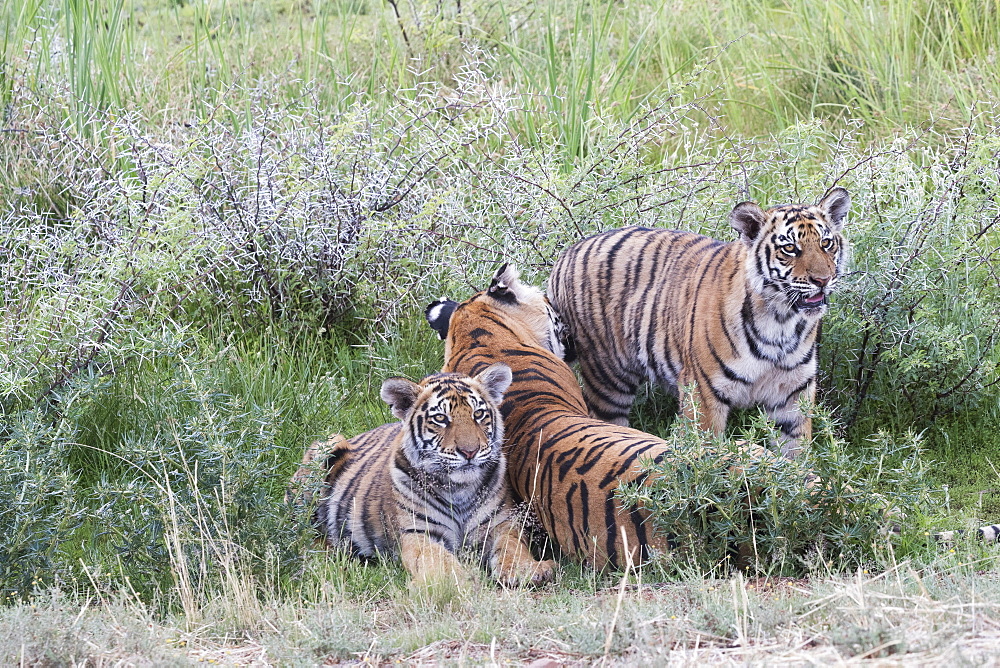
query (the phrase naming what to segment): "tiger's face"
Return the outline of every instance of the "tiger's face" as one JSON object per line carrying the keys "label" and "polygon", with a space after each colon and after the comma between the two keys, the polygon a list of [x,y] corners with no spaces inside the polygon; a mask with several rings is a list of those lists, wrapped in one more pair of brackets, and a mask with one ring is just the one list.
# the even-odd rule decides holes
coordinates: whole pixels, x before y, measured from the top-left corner
{"label": "tiger's face", "polygon": [[390,378],[383,383],[381,397],[391,406],[393,414],[403,421],[406,432],[401,451],[409,466],[437,478],[447,477],[454,482],[469,482],[485,468],[493,468],[500,462],[503,433],[502,421],[498,407],[511,380],[511,370],[505,365],[497,362],[474,377],[453,373],[435,373],[417,384],[402,378]]}
{"label": "tiger's face", "polygon": [[736,206],[730,216],[730,221],[748,248],[747,273],[753,290],[764,297],[779,312],[790,312],[819,317],[826,311],[829,294],[846,268],[849,246],[841,233],[850,204],[850,197],[846,190],[838,187],[834,189],[815,206],[792,205],[778,206],[765,210],[753,202],[745,202]]}

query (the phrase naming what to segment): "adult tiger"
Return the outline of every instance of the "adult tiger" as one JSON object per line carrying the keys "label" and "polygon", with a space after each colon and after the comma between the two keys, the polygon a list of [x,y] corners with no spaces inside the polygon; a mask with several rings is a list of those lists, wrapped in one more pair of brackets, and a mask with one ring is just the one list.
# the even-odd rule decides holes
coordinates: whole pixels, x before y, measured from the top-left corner
{"label": "adult tiger", "polygon": [[516,499],[529,501],[546,531],[562,552],[597,566],[623,567],[631,560],[636,563],[668,547],[666,537],[654,534],[645,510],[625,508],[614,494],[620,483],[641,478],[640,458],[659,460],[670,452],[665,441],[627,427],[605,423],[589,416],[576,376],[563,360],[556,316],[540,289],[521,283],[516,268],[506,265],[497,272],[488,288],[460,304],[450,300],[439,300],[426,308],[427,320],[445,341],[445,371],[474,374],[501,360],[512,368],[513,382],[500,407],[505,425],[509,478]]}
{"label": "adult tiger", "polygon": [[370,557],[380,553],[398,556],[415,581],[463,580],[467,577],[455,554],[472,550],[502,584],[539,584],[553,579],[553,561],[537,562],[524,542],[520,526],[515,520],[506,479],[506,460],[501,449],[504,431],[498,405],[511,380],[511,369],[500,363],[483,368],[474,378],[454,373],[436,373],[417,383],[399,377],[384,381],[380,394],[401,422],[384,425],[348,440],[339,435],[308,448],[298,472],[293,477],[293,486],[301,486],[312,460],[320,452],[325,452],[327,473],[314,519],[327,544],[347,546],[355,556]]}
{"label": "adult tiger", "polygon": [[816,205],[782,205],[765,210],[751,201],[736,205],[729,218],[740,240],[728,243],[692,233],[636,227],[608,231],[582,240],[564,251],[555,264],[548,283],[548,295],[576,344],[587,404],[593,416],[625,426],[639,383],[649,379],[676,393],[679,388],[693,388],[681,398],[682,409],[705,428],[721,434],[732,408],[761,404],[781,432],[780,446],[785,457],[794,458],[811,436],[811,419],[800,410],[799,400],[814,401],[817,368],[816,341],[819,321],[827,309],[828,296],[847,265],[848,245],[841,233],[851,201],[846,189],[835,187]]}

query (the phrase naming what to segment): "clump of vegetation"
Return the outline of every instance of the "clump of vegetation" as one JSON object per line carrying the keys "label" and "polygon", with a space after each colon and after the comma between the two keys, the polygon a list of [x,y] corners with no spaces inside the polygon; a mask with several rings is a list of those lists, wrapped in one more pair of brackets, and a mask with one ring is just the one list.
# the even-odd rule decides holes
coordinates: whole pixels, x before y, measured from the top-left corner
{"label": "clump of vegetation", "polygon": [[[526,596],[504,592],[514,602],[459,630],[439,612],[413,608],[392,565],[362,566],[313,552],[310,531],[282,506],[283,487],[307,443],[336,431],[355,435],[390,419],[376,391],[386,375],[421,377],[440,367],[440,345],[421,323],[422,306],[442,293],[467,294],[502,261],[516,261],[538,285],[563,247],[595,231],[631,224],[681,228],[731,239],[726,216],[736,201],[775,203],[814,199],[835,182],[851,190],[854,265],[823,324],[821,399],[844,427],[824,430],[808,461],[825,485],[810,493],[799,464],[742,462],[743,478],[699,455],[683,423],[669,433],[688,465],[661,476],[666,487],[648,497],[667,532],[702,536],[687,546],[700,577],[749,535],[754,573],[775,574],[893,563],[879,535],[883,513],[907,513],[907,526],[925,525],[927,486],[947,513],[995,521],[1000,501],[979,493],[994,486],[1000,390],[997,140],[1000,131],[995,60],[1000,20],[994,4],[960,0],[888,2],[538,2],[385,3],[342,0],[229,2],[28,0],[0,5],[0,593],[4,628],[30,627],[35,600],[49,610],[30,643],[0,649],[5,662],[86,656],[90,619],[132,612],[148,622],[157,650],[124,646],[93,658],[174,657],[181,641],[224,647],[191,631],[198,620],[216,618],[222,631],[263,639],[269,623],[315,656],[416,656],[418,649],[462,633],[486,658],[493,637],[508,638],[507,655],[524,660],[540,633],[579,656],[631,655],[656,661],[655,646],[720,636],[728,643],[781,625],[787,609],[762,620],[695,583],[689,607],[647,606],[627,588],[605,598],[605,575],[579,571],[538,598],[538,618],[521,633]],[[893,549],[948,574],[993,563],[973,545],[943,555],[904,542]],[[862,655],[883,640],[899,647],[892,610],[881,627],[857,617],[832,643]],[[654,398],[638,408],[641,425],[656,433],[668,424]],[[812,610],[803,642],[842,620]],[[757,486],[749,507],[731,501],[742,486]],[[906,596],[921,596],[922,581],[907,574]],[[355,630],[338,640],[314,640],[346,625]],[[484,590],[473,603],[483,609],[496,593]],[[574,610],[550,629],[553,610]],[[51,586],[71,597],[44,602]],[[908,434],[923,429],[925,450]],[[99,599],[103,612],[79,610]],[[406,626],[425,615],[431,627]]]}
{"label": "clump of vegetation", "polygon": [[777,436],[761,413],[738,440],[718,437],[706,443],[706,436],[690,418],[677,418],[667,438],[672,455],[660,462],[644,465],[649,474],[642,484],[623,487],[622,500],[650,511],[653,526],[671,539],[673,551],[658,560],[669,569],[691,569],[706,573],[728,574],[736,568],[761,576],[799,576],[809,572],[881,566],[896,555],[889,542],[890,531],[917,521],[908,531],[912,536],[932,510],[932,484],[927,477],[918,438],[912,433],[906,441],[881,432],[863,446],[852,448],[836,435],[827,415],[813,423],[818,428],[811,447],[794,462],[780,457],[760,457],[760,445]]}
{"label": "clump of vegetation", "polygon": [[851,273],[838,299],[838,313],[824,330],[826,399],[842,407],[841,415],[850,427],[863,417],[871,418],[864,405],[874,399],[887,422],[911,424],[922,429],[942,415],[979,407],[995,418],[999,412],[993,401],[999,381],[997,363],[1000,286],[996,274],[1000,186],[995,176],[1000,128],[996,114],[983,118],[984,131],[968,130],[952,135],[945,150],[920,145],[921,137],[902,138],[853,168],[860,197],[850,232],[854,249]]}

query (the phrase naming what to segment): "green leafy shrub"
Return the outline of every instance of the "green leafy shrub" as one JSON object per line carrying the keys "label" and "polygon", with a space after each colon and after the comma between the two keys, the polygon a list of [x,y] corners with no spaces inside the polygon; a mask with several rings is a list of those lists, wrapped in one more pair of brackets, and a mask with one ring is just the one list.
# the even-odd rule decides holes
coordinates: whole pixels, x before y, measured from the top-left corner
{"label": "green leafy shrub", "polygon": [[14,417],[4,416],[4,433],[0,438],[0,583],[0,602],[7,603],[40,587],[50,585],[66,572],[65,548],[73,542],[77,532],[92,515],[86,490],[77,485],[79,474],[66,465],[66,454],[71,449],[75,431],[69,422],[52,418],[40,410],[23,412]]}
{"label": "green leafy shrub", "polygon": [[[743,440],[718,438],[706,446],[706,436],[691,419],[677,418],[668,439],[673,456],[644,466],[649,475],[643,484],[624,487],[621,496],[627,502],[649,510],[654,527],[672,540],[672,552],[661,555],[660,563],[682,570],[692,567],[703,573],[725,574],[737,565],[759,575],[778,576],[797,575],[814,570],[843,570],[878,563],[887,557],[887,530],[907,517],[925,517],[931,505],[931,490],[916,435],[900,441],[881,433],[864,446],[852,448],[835,436],[828,420],[816,421],[818,431],[811,448],[793,462],[777,456],[762,457]],[[776,436],[762,415],[750,426],[749,442],[763,442]]]}
{"label": "green leafy shrub", "polygon": [[895,423],[924,429],[940,417],[968,410],[983,410],[995,417],[1000,393],[1000,285],[996,277],[1000,186],[995,177],[999,125],[995,116],[984,119],[987,129],[982,132],[971,130],[944,138],[944,146],[927,147],[919,135],[905,143],[901,140],[857,163],[854,176],[858,183],[848,233],[854,248],[853,269],[836,298],[838,302],[824,323],[822,354],[826,400],[838,407],[842,421],[864,433]]}
{"label": "green leafy shrub", "polygon": [[[25,411],[8,421],[8,435],[2,442],[0,477],[3,534],[0,584],[7,595],[22,596],[44,585],[100,580],[168,604],[186,591],[193,600],[205,600],[233,584],[225,580],[238,565],[248,587],[264,586],[246,574],[269,560],[273,588],[286,569],[296,567],[300,548],[299,531],[282,510],[281,491],[286,475],[286,447],[278,440],[284,425],[273,404],[253,405],[227,392],[233,383],[213,369],[211,360],[196,361],[190,354],[183,364],[158,371],[145,366],[110,381],[84,383],[78,378],[61,391],[59,414]],[[95,447],[85,429],[88,424],[117,432]],[[127,415],[101,415],[105,402],[117,397]],[[143,392],[143,397],[122,397],[120,383]]]}

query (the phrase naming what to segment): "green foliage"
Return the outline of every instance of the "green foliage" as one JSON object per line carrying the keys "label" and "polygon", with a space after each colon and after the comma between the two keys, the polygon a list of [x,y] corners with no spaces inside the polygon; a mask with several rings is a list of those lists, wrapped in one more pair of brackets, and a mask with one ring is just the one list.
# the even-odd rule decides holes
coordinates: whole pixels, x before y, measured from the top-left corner
{"label": "green foliage", "polygon": [[777,456],[761,456],[760,449],[747,446],[777,436],[761,414],[746,434],[749,440],[715,439],[706,447],[706,435],[689,419],[678,417],[668,438],[672,456],[644,466],[649,475],[644,482],[623,488],[623,501],[649,510],[654,526],[672,539],[673,553],[661,555],[661,562],[683,570],[689,567],[704,573],[726,574],[737,565],[755,575],[778,576],[799,575],[818,569],[847,570],[885,561],[888,555],[886,531],[893,518],[923,517],[931,507],[931,489],[915,435],[901,441],[880,433],[863,447],[849,448],[847,443],[836,437],[827,419],[815,421],[819,431],[805,454],[793,462]]}
{"label": "green foliage", "polygon": [[990,117],[983,132],[969,130],[944,140],[948,158],[945,162],[939,148],[924,147],[919,136],[904,144],[902,139],[857,165],[852,222],[848,231],[854,248],[853,273],[844,281],[833,316],[824,323],[823,342],[827,393],[824,398],[842,408],[841,415],[849,427],[870,421],[875,413],[887,421],[926,429],[937,417],[965,410],[982,410],[995,417],[1000,363],[1000,289],[995,276],[998,233],[995,222],[1000,214],[1000,190],[993,174],[999,145],[997,118]]}
{"label": "green foliage", "polygon": [[[995,99],[998,82],[994,60],[1000,33],[1000,14],[995,3],[975,0],[841,0],[819,3],[806,0],[701,2],[692,0],[610,3],[597,0],[398,2],[255,0],[247,2],[144,2],[84,3],[73,0],[34,0],[7,4],[2,14],[6,59],[3,77],[9,82],[26,79],[39,90],[52,78],[69,77],[77,100],[70,122],[77,123],[96,105],[120,103],[169,124],[216,118],[231,88],[281,72],[292,96],[298,81],[315,82],[315,96],[327,108],[345,110],[357,96],[381,110],[430,81],[449,86],[465,67],[461,52],[472,39],[496,59],[491,75],[520,99],[522,130],[537,141],[547,137],[536,129],[555,123],[565,159],[573,160],[592,150],[591,135],[608,117],[624,123],[642,113],[644,103],[685,87],[701,102],[700,129],[725,127],[739,134],[774,134],[795,123],[820,117],[843,129],[859,118],[874,137],[912,126],[955,127],[974,123],[976,103]],[[684,137],[667,135],[660,139],[670,146]],[[226,114],[229,122],[238,122],[244,113]]]}
{"label": "green foliage", "polygon": [[[400,571],[310,556],[310,532],[287,516],[279,498],[306,444],[334,431],[357,434],[390,419],[376,392],[385,375],[420,377],[440,366],[440,348],[419,317],[429,299],[480,287],[498,262],[512,259],[538,285],[564,246],[594,231],[631,224],[683,228],[732,239],[726,217],[735,201],[812,201],[834,182],[850,188],[855,200],[847,232],[855,248],[855,272],[844,279],[822,334],[823,399],[844,422],[851,447],[826,433],[810,461],[825,486],[806,493],[801,464],[742,461],[742,478],[697,454],[682,423],[669,430],[687,466],[661,478],[674,486],[652,500],[677,537],[694,533],[707,570],[749,534],[760,573],[797,572],[823,557],[843,568],[877,558],[876,516],[890,506],[919,515],[923,487],[909,429],[924,429],[957,506],[995,520],[996,498],[967,501],[992,483],[998,398],[997,143],[996,75],[990,59],[1000,32],[995,4],[950,0],[714,3],[293,1],[97,3],[35,0],[0,6],[0,566],[0,590],[13,599],[51,584],[92,594],[127,589],[158,610],[183,610],[192,621],[210,614],[213,599],[232,601],[231,630],[250,628],[263,600],[303,589],[325,604],[330,580],[340,596],[398,598]],[[642,428],[666,433],[665,406],[653,401],[638,411]],[[604,585],[596,573],[581,573],[564,582],[593,593]],[[337,645],[338,656],[369,646],[361,633]],[[600,652],[605,639],[572,629],[588,652]],[[601,628],[622,649],[641,624],[626,631]],[[762,485],[746,507],[740,489]]]}
{"label": "green foliage", "polygon": [[0,547],[0,599],[8,603],[13,595],[29,592],[37,587],[51,584],[66,567],[65,550],[91,514],[86,491],[77,485],[78,474],[65,465],[66,454],[72,447],[73,427],[68,421],[50,419],[40,411],[27,411],[16,416],[5,415],[0,436],[0,529],[4,533]]}
{"label": "green foliage", "polygon": [[132,96],[134,85],[130,58],[125,58],[134,48],[132,22],[128,20],[126,0],[114,0],[109,3],[93,3],[86,0],[63,0],[62,10],[65,27],[65,37],[68,48],[66,66],[73,96],[79,105],[75,117],[82,120],[88,116],[87,110],[96,107],[112,106],[117,109],[127,108],[124,101]]}
{"label": "green foliage", "polygon": [[[205,594],[218,588],[219,563],[236,559],[254,561],[276,560],[274,577],[293,564],[297,532],[285,518],[278,500],[286,466],[286,446],[278,442],[285,427],[273,402],[257,406],[226,393],[227,384],[209,358],[200,363],[189,353],[181,365],[143,363],[110,381],[76,379],[58,392],[56,407],[49,411],[26,411],[6,416],[1,487],[4,494],[3,586],[5,593],[23,595],[39,586],[97,577],[106,578],[151,600],[169,597],[175,576],[187,572],[189,587]],[[105,413],[109,400],[116,400],[114,413]]]}

